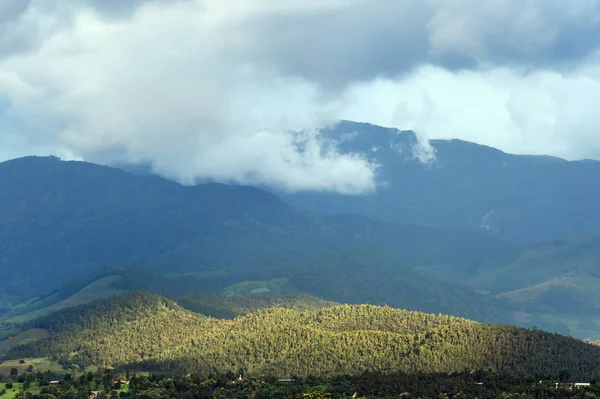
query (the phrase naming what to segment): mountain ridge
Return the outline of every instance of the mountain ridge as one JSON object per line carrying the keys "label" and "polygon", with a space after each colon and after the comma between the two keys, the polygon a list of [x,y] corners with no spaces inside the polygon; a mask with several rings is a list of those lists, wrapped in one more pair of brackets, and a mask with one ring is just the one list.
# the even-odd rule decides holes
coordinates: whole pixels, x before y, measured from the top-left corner
{"label": "mountain ridge", "polygon": [[578,234],[600,234],[600,212],[593,205],[600,200],[600,190],[592,184],[600,173],[600,161],[569,161],[556,157],[509,154],[495,148],[461,140],[431,140],[429,144],[435,152],[435,160],[424,164],[414,157],[413,151],[418,141],[414,132],[386,128],[370,124],[345,121],[321,130],[322,136],[337,143],[340,151],[358,153],[379,164],[377,180],[384,183],[375,193],[354,197],[328,193],[297,192],[291,193],[275,190],[286,202],[298,207],[320,213],[352,213],[364,215],[372,219],[432,226],[462,226],[484,230],[498,237],[521,244],[555,239],[562,236]]}

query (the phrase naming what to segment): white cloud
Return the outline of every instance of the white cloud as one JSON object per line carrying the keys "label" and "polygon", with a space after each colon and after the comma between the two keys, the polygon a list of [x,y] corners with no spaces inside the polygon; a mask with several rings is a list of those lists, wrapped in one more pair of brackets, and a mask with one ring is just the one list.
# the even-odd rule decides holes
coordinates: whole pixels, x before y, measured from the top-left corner
{"label": "white cloud", "polygon": [[309,129],[326,121],[334,104],[320,99],[320,92],[315,85],[302,79],[281,76],[265,67],[236,56],[235,48],[249,45],[244,36],[230,29],[230,22],[239,19],[238,14],[226,15],[220,8],[206,9],[196,2],[183,2],[167,7],[151,3],[140,9],[131,20],[108,21],[91,10],[81,10],[74,19],[72,28],[58,33],[46,40],[37,52],[12,57],[0,63],[0,87],[12,105],[12,113],[29,124],[34,140],[52,140],[93,161],[151,161],[158,172],[188,182],[200,177],[209,177],[229,181],[267,184],[290,190],[331,190],[346,193],[358,193],[374,190],[374,166],[362,157],[351,154],[342,155],[321,140],[317,134],[304,135],[300,141],[290,130]]}
{"label": "white cloud", "polygon": [[[592,103],[599,93],[600,76],[594,55],[600,43],[600,0],[504,0],[476,1],[410,0],[256,1],[216,0],[138,0],[126,4],[115,0],[30,0],[29,7],[10,7],[16,17],[0,19],[0,96],[11,124],[0,136],[1,156],[21,153],[25,147],[35,151],[56,151],[100,162],[151,161],[157,172],[188,182],[201,178],[275,186],[290,190],[329,190],[356,194],[373,190],[377,167],[359,155],[341,154],[314,131],[316,126],[340,118],[416,130],[422,137],[441,138],[459,137],[520,153],[547,153],[571,158],[600,157],[597,134],[600,121]],[[427,163],[434,155],[424,138],[413,155]],[[306,128],[302,135],[288,133]]]}
{"label": "white cloud", "polygon": [[512,69],[496,68],[484,71],[451,72],[437,67],[425,66],[405,78],[396,80],[380,80],[352,86],[347,95],[347,107],[341,116],[373,123],[420,131],[430,138],[459,138],[496,147],[512,153],[529,154],[550,154],[571,159],[600,158],[600,117],[595,102],[600,95],[600,64],[593,63],[576,69],[567,74],[544,70],[523,73]]}

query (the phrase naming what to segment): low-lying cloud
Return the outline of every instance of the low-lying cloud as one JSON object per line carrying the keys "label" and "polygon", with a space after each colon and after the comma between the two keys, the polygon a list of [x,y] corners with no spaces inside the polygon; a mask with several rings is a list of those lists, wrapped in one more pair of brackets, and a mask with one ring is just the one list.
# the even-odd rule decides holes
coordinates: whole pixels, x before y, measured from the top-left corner
{"label": "low-lying cloud", "polygon": [[600,122],[592,104],[599,91],[600,2],[596,1],[521,0],[459,1],[334,0],[326,2],[306,0],[240,2],[236,0],[138,0],[131,2],[96,0],[27,0],[0,4],[0,157],[49,152],[105,163],[150,162],[156,172],[189,184],[202,177],[232,182],[268,185],[286,190],[316,190],[358,194],[376,190],[377,166],[360,154],[345,154],[319,135],[318,127],[339,119],[357,120],[417,131],[422,139],[415,155],[424,163],[432,162],[434,154],[426,138],[462,138],[520,153],[547,153],[569,158],[600,157],[597,133]]}

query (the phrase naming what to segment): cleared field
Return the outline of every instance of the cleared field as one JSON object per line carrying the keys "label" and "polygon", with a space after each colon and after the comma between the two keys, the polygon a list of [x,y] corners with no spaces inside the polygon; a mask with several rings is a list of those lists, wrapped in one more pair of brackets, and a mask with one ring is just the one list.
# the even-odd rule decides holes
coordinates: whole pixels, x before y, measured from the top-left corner
{"label": "cleared field", "polygon": [[297,291],[288,278],[277,278],[267,281],[246,281],[226,287],[223,291],[223,294],[228,297],[249,295],[254,294],[267,294],[272,296],[292,293]]}
{"label": "cleared field", "polygon": [[26,363],[20,364],[20,360],[14,359],[16,360],[7,360],[0,364],[0,373],[6,376],[10,375],[11,368],[17,368],[19,375],[25,372],[32,363],[30,360],[24,359]]}
{"label": "cleared field", "polygon": [[[12,368],[17,368],[19,374],[24,373],[30,365],[33,365],[35,369],[33,370],[36,372],[40,371],[41,372],[49,371],[54,374],[64,374],[65,370],[58,363],[54,362],[47,358],[27,358],[25,359],[19,359],[7,360],[0,364],[0,374],[7,376],[9,375]],[[21,364],[20,360],[24,360],[24,363]]]}

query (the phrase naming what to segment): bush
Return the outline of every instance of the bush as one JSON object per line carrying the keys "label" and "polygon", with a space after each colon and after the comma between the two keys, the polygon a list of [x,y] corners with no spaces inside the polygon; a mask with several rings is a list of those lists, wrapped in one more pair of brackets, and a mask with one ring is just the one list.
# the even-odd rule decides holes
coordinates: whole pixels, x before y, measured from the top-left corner
{"label": "bush", "polygon": [[21,364],[24,364],[26,362],[24,361],[26,360],[23,359],[19,360],[20,365]]}
{"label": "bush", "polygon": [[7,389],[11,389],[13,388],[13,384],[14,383],[10,382],[6,384],[5,387]]}

